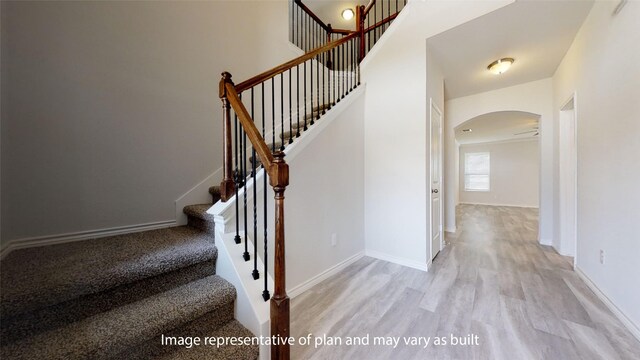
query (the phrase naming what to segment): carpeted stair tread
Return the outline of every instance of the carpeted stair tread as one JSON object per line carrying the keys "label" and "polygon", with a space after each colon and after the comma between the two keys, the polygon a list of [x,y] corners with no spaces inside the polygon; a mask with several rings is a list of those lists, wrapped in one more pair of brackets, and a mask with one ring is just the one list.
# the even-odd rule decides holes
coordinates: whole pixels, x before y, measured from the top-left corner
{"label": "carpeted stair tread", "polygon": [[2,359],[106,359],[116,353],[121,353],[129,348],[137,346],[163,333],[189,323],[208,313],[215,313],[216,309],[224,309],[223,317],[229,317],[227,313],[232,307],[236,295],[235,288],[217,274],[189,283],[160,294],[102,313],[57,329],[42,333],[2,347],[0,353]]}
{"label": "carpeted stair tread", "polygon": [[[137,351],[127,353],[127,359],[132,360],[152,359],[165,360],[198,360],[202,359],[213,360],[254,360],[258,358],[259,352],[259,347],[255,345],[242,346],[238,345],[234,346],[228,345],[217,348],[215,346],[205,345],[195,346],[189,349],[185,347],[175,346],[162,346],[159,337],[141,345]],[[201,318],[191,323],[184,327],[176,329],[170,332],[165,334],[165,336],[186,336],[199,337],[203,339],[206,337],[253,337],[254,335],[237,321],[233,320],[220,327],[211,324],[206,318]]]}
{"label": "carpeted stair tread", "polygon": [[2,261],[0,308],[1,316],[14,315],[70,300],[80,296],[100,292],[111,288],[214,259],[217,254],[212,235],[187,226],[182,226],[63,244],[18,250],[11,253]]}
{"label": "carpeted stair tread", "polygon": [[210,221],[214,221],[214,216],[206,212],[212,207],[212,204],[197,204],[193,205],[185,206],[183,210],[187,216],[191,216],[203,220]]}
{"label": "carpeted stair tread", "polygon": [[3,345],[20,339],[70,324],[101,313],[162,293],[186,284],[215,274],[215,270],[217,254],[217,248],[213,248],[216,253],[213,259],[153,277],[144,279],[133,283],[123,285],[101,292],[82,296],[65,302],[42,308],[16,316],[5,316],[0,323],[0,340]]}

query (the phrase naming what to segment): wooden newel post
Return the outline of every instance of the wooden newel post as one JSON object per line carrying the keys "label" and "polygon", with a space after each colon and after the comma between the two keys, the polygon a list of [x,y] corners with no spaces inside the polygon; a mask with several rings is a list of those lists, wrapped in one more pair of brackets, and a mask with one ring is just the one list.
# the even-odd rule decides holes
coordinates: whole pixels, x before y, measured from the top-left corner
{"label": "wooden newel post", "polygon": [[356,7],[356,32],[358,33],[359,41],[358,62],[362,61],[365,55],[365,35],[364,22],[365,18],[364,14],[365,6],[361,5]]}
{"label": "wooden newel post", "polygon": [[219,85],[219,96],[222,102],[223,114],[223,179],[220,186],[221,199],[224,203],[231,198],[235,192],[235,185],[233,180],[232,165],[232,136],[231,119],[230,104],[227,95],[227,84],[234,85],[231,79],[231,74],[227,72],[223,72]]}
{"label": "wooden newel post", "polygon": [[290,334],[290,315],[289,311],[290,305],[290,300],[286,293],[285,249],[284,194],[286,188],[289,183],[289,172],[288,165],[284,162],[284,152],[278,152],[274,154],[274,161],[269,170],[269,181],[275,192],[275,243],[274,266],[274,293],[271,299],[270,309],[271,329],[271,337],[276,336],[280,338],[279,345],[271,345],[271,360],[289,360],[290,356],[290,348],[288,341]]}

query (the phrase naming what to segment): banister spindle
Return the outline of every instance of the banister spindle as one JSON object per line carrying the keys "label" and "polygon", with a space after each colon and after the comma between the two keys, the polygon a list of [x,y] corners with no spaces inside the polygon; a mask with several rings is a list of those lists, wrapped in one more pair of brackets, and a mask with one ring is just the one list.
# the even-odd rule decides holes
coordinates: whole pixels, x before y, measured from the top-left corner
{"label": "banister spindle", "polygon": [[[247,157],[246,153],[247,147],[247,136],[246,131],[242,130],[242,137],[241,158],[242,166],[241,173],[242,185],[244,189],[243,194],[243,214],[244,236],[244,249],[243,258],[246,262],[250,260],[250,255],[248,251],[248,240],[247,207],[247,193],[246,189],[247,171]],[[240,93],[240,100],[242,100],[242,96]]]}
{"label": "banister spindle", "polygon": [[318,63],[322,65],[322,103],[323,107],[322,114],[324,115],[326,112],[326,68],[325,64],[326,56],[326,52],[325,52],[321,54],[321,59]]}
{"label": "banister spindle", "polygon": [[[255,281],[259,278],[259,273],[257,269],[257,243],[258,239],[257,226],[257,186],[256,182],[257,164],[257,154],[254,146],[252,146],[252,154],[251,158],[252,168],[251,177],[252,175],[253,195],[253,255],[253,267],[252,276]],[[251,96],[251,117],[255,123],[254,108],[254,87],[252,87],[250,92]]]}
{"label": "banister spindle", "polygon": [[[316,64],[315,62],[316,68],[316,83],[317,81],[316,90],[316,105],[318,106],[317,115],[317,119],[319,119],[321,115],[320,110],[320,66],[321,62],[319,61],[319,57],[320,56],[316,57]],[[311,123],[313,124],[313,117]]]}
{"label": "banister spindle", "polygon": [[239,161],[240,155],[239,151],[240,147],[240,131],[238,121],[237,114],[234,113],[235,124],[234,131],[234,141],[235,151],[234,155],[235,161],[234,180],[235,188],[235,199],[236,229],[236,233],[234,237],[234,241],[237,245],[241,243],[241,238],[239,234],[240,229],[239,208],[240,201],[238,192],[240,187],[240,176]]}
{"label": "banister spindle", "polygon": [[288,103],[289,109],[289,143],[290,145],[293,141],[293,137],[292,118],[292,76],[291,67],[288,71],[289,89],[289,99]]}
{"label": "banister spindle", "polygon": [[296,106],[297,118],[296,137],[300,137],[300,113],[301,109],[300,102],[300,76],[299,65],[296,65],[296,77],[297,75],[296,84],[296,93],[297,99]]}
{"label": "banister spindle", "polygon": [[306,97],[307,91],[307,61],[305,61],[304,64],[303,80],[304,84],[303,89],[304,112],[303,119],[304,123],[303,130],[306,131],[307,129],[307,115],[306,117],[307,111],[307,95]]}
{"label": "banister spindle", "polygon": [[331,51],[331,54],[333,67],[332,72],[333,70],[333,99],[332,103],[334,106],[337,102],[338,95],[337,94],[337,83],[336,85],[337,79],[337,69],[336,58],[337,48],[333,48]]}
{"label": "banister spindle", "polygon": [[272,77],[271,80],[271,106],[272,122],[272,126],[271,130],[272,134],[272,152],[275,152],[276,140],[275,118],[275,86],[274,77]]}
{"label": "banister spindle", "polygon": [[284,83],[283,79],[284,73],[283,73],[281,74],[280,75],[280,85],[281,89],[280,100],[280,106],[281,120],[280,133],[281,143],[280,150],[283,151],[285,147],[284,144],[285,144],[284,131],[284,112],[285,114],[284,107]]}
{"label": "banister spindle", "polygon": [[314,125],[314,92],[313,90],[314,88],[313,83],[314,85],[313,78],[314,73],[313,68],[313,61],[309,59],[310,67],[310,90],[311,110],[310,125]]}

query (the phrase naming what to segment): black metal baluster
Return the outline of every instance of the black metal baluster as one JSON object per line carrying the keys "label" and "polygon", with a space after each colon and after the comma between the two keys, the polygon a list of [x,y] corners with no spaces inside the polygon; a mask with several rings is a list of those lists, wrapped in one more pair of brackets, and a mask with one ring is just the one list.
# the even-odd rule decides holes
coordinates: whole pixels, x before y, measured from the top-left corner
{"label": "black metal baluster", "polygon": [[267,249],[268,243],[267,235],[268,231],[267,218],[267,189],[266,172],[265,170],[264,183],[264,199],[263,197],[264,205],[263,209],[264,213],[264,250],[263,263],[264,267],[263,271],[264,275],[264,290],[262,294],[264,301],[268,301],[270,299],[270,295],[268,289],[268,253]]}
{"label": "black metal baluster", "polygon": [[311,112],[310,125],[314,125],[314,103],[313,82],[313,73],[314,75],[313,68],[313,61],[309,59],[310,67],[310,94],[311,108]]}
{"label": "black metal baluster", "polygon": [[300,136],[300,109],[301,111],[300,102],[300,93],[299,89],[300,85],[299,76],[300,74],[299,69],[299,65],[296,65],[296,73],[297,77],[296,86],[297,101],[296,105],[297,119],[296,138]]}
{"label": "black metal baluster", "polygon": [[335,48],[331,50],[332,61],[333,69],[333,102],[332,102],[334,106],[337,102],[337,83],[336,85],[337,77],[337,69],[336,58],[337,48]]}
{"label": "black metal baluster", "polygon": [[[317,58],[316,65],[316,83],[317,81],[316,88],[316,106],[318,107],[317,112],[317,119],[319,119],[321,115],[320,112],[320,64],[319,58]],[[315,123],[314,122],[312,116],[311,124]]]}
{"label": "black metal baluster", "polygon": [[348,52],[347,53],[347,61],[349,69],[350,70],[348,74],[348,89],[347,93],[350,93],[353,89],[353,58],[353,40],[350,40],[347,45]]}
{"label": "black metal baluster", "polygon": [[[377,21],[377,1],[374,5],[373,9],[374,11],[374,20],[374,27]],[[374,40],[373,42],[375,46],[375,44],[377,40],[377,28],[375,28],[373,29],[374,35]]]}
{"label": "black metal baluster", "polygon": [[[370,32],[366,32],[367,42],[367,49],[366,53],[368,53],[371,47],[371,39]],[[368,13],[366,17],[367,21],[367,30],[370,26],[370,17]]]}
{"label": "black metal baluster", "polygon": [[340,73],[337,69],[342,69],[340,66],[340,48],[342,48],[342,45],[340,45],[336,47],[336,87],[337,87],[336,92],[336,103],[340,103]]}
{"label": "black metal baluster", "polygon": [[274,79],[272,76],[271,81],[271,86],[272,96],[271,94],[272,105],[271,109],[272,115],[272,152],[276,153],[275,152],[276,141],[275,118],[275,86]]}
{"label": "black metal baluster", "polygon": [[[382,22],[384,19],[384,1],[380,1],[381,5],[381,15],[380,22],[382,23]],[[382,36],[384,25],[385,24],[381,24],[382,25],[378,27],[379,31],[378,36],[378,41],[381,36]]]}
{"label": "black metal baluster", "polygon": [[301,40],[302,24],[300,19],[301,17],[301,13],[302,9],[296,4],[297,12],[296,16],[298,21],[297,20],[296,28],[298,32],[298,42],[296,45],[302,49],[302,38]]}
{"label": "black metal baluster", "polygon": [[235,126],[234,131],[235,164],[235,169],[233,178],[235,185],[235,193],[236,205],[235,209],[236,219],[236,234],[234,240],[236,244],[241,244],[241,238],[239,234],[240,227],[239,212],[239,156],[239,137],[238,120],[237,116],[234,111]]}
{"label": "black metal baluster", "polygon": [[344,73],[345,69],[344,62],[344,44],[343,44],[339,46],[339,60],[341,72],[340,81],[340,89],[339,96],[340,96],[338,100],[339,101],[344,98]]}
{"label": "black metal baluster", "polygon": [[[248,251],[247,232],[248,227],[247,218],[247,194],[246,190],[247,158],[246,154],[247,144],[247,135],[243,128],[242,134],[241,155],[241,161],[242,165],[241,173],[242,185],[244,188],[243,194],[243,198],[244,232],[244,244],[245,250],[243,254],[243,258],[246,262],[250,260],[250,256]],[[242,96],[241,93],[239,97],[242,103]]]}
{"label": "black metal baluster", "polygon": [[348,45],[349,44],[345,43],[342,46],[342,50],[343,72],[343,90],[342,97],[343,99],[348,92],[348,81],[347,68],[348,70],[347,61],[347,55]]}
{"label": "black metal baluster", "polygon": [[289,87],[289,103],[288,101],[289,107],[289,143],[290,145],[293,141],[293,137],[292,120],[292,82],[291,75],[292,77],[291,69],[291,67],[288,71]]}
{"label": "black metal baluster", "polygon": [[284,88],[283,90],[284,84],[283,79],[284,73],[280,74],[281,96],[280,95],[281,103],[281,108],[280,106],[281,114],[281,130],[280,128],[281,136],[280,134],[281,141],[281,145],[280,150],[283,151],[285,147],[284,144],[285,143],[284,130]]}
{"label": "black metal baluster", "polygon": [[353,91],[354,87],[355,63],[354,64],[355,54],[355,50],[354,43],[355,45],[355,40],[351,40],[350,43],[351,49],[350,70],[351,70],[349,79],[350,83],[350,92]]}
{"label": "black metal baluster", "polygon": [[[357,70],[357,84],[359,87],[360,83],[360,62],[357,60],[356,59],[357,63],[356,62]],[[358,39],[358,49],[361,47],[360,42],[364,40],[359,38]]]}
{"label": "black metal baluster", "polygon": [[323,107],[322,114],[324,115],[326,112],[326,63],[325,65],[326,59],[326,52],[325,52],[321,54],[321,60],[320,62],[322,66],[322,99],[323,99],[322,103]]}
{"label": "black metal baluster", "polygon": [[[252,172],[251,172],[253,183],[253,246],[254,244],[253,250],[254,258],[252,275],[254,280],[259,278],[259,273],[257,269],[257,242],[258,238],[257,227],[257,192],[256,175],[257,161],[256,157],[257,155],[254,147],[252,145],[252,154],[251,158]],[[252,87],[250,92],[251,96],[251,117],[255,124],[254,107],[254,87]]]}
{"label": "black metal baluster", "polygon": [[303,117],[304,125],[303,130],[306,131],[307,129],[307,115],[306,117],[307,111],[307,99],[306,95],[307,87],[306,79],[307,71],[306,72],[307,65],[307,61],[305,61],[304,64],[304,72],[303,76],[304,86],[303,92],[304,98],[303,96],[304,106],[304,113]]}

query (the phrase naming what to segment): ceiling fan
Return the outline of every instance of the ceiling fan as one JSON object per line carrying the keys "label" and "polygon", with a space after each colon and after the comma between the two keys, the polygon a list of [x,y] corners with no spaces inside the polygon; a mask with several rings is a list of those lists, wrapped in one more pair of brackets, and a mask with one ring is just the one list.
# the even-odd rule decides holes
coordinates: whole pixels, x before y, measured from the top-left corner
{"label": "ceiling fan", "polygon": [[539,136],[538,126],[531,129],[533,130],[531,130],[518,133],[513,134],[516,135],[522,135],[524,134],[535,133],[531,136]]}

